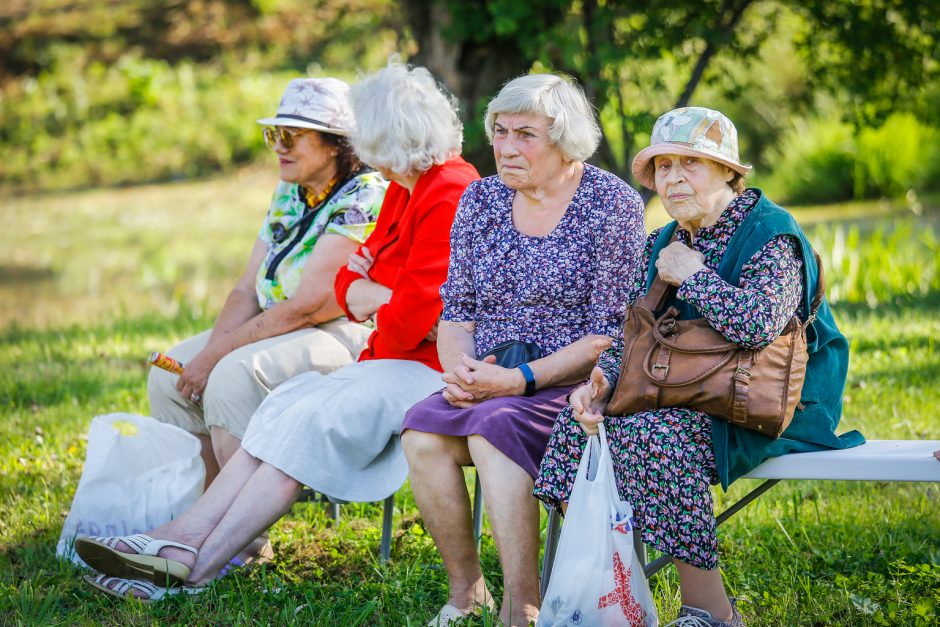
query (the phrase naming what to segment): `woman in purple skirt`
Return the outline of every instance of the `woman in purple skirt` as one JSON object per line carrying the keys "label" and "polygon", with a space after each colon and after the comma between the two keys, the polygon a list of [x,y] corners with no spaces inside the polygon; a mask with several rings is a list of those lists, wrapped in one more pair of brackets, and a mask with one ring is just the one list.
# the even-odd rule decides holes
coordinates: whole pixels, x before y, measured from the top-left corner
{"label": "woman in purple skirt", "polygon": [[[586,378],[601,351],[619,334],[628,293],[628,279],[638,262],[645,235],[642,201],[636,191],[616,176],[584,163],[596,148],[601,134],[590,105],[577,85],[550,74],[523,76],[507,83],[487,108],[485,127],[493,146],[498,174],[471,184],[463,194],[452,229],[449,276],[441,291],[444,307],[438,334],[438,347],[446,388],[414,406],[406,416],[401,441],[409,463],[412,489],[426,526],[440,550],[449,579],[448,601],[430,625],[447,625],[492,602],[479,566],[462,466],[476,465],[506,582],[500,619],[506,625],[527,625],[537,617],[540,604],[537,561],[539,509],[531,491],[552,426],[574,385]],[[541,356],[513,367],[484,354],[509,341],[536,345]]]}

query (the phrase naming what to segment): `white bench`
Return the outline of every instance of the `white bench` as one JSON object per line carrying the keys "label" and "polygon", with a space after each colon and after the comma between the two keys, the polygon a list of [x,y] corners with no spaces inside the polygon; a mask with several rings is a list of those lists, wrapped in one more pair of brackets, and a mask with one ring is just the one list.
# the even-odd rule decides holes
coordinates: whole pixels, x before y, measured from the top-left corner
{"label": "white bench", "polygon": [[[782,480],[841,480],[864,481],[940,482],[940,461],[933,457],[933,451],[940,450],[940,440],[869,440],[864,444],[850,449],[791,454],[769,459],[742,478],[766,480],[716,517],[717,525],[721,524]],[[548,522],[542,572],[542,589],[543,595],[551,573],[560,527],[560,516],[552,509]],[[662,556],[646,565],[646,551],[637,532],[634,537],[637,552],[648,578],[671,562],[670,556]]]}

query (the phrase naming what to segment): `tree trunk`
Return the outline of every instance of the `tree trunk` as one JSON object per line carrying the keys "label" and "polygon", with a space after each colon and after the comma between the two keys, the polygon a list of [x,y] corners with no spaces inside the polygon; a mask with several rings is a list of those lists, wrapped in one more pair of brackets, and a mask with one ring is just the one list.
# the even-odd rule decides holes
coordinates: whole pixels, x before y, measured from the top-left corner
{"label": "tree trunk", "polygon": [[464,157],[476,166],[482,175],[493,174],[495,170],[491,149],[483,131],[483,116],[488,102],[505,82],[529,71],[531,62],[512,39],[504,39],[485,42],[467,41],[453,41],[447,37],[447,31],[452,22],[452,17],[445,3],[432,0],[403,0],[402,5],[419,50],[411,59],[411,63],[424,66],[459,99],[461,118],[465,126]]}

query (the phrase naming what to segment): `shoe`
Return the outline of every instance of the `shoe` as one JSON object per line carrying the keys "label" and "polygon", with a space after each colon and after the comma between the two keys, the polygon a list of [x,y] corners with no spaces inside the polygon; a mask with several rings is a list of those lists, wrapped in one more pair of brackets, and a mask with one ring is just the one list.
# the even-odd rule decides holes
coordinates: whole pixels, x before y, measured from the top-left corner
{"label": "shoe", "polygon": [[427,623],[427,627],[449,627],[457,624],[469,617],[480,614],[485,607],[491,617],[496,615],[496,605],[490,597],[485,605],[476,605],[474,609],[466,613],[462,612],[454,606],[448,604],[443,606],[436,616]]}
{"label": "shoe", "polygon": [[[190,574],[190,568],[180,562],[156,556],[158,552],[165,547],[175,547],[191,552],[195,557],[199,553],[194,547],[170,541],[157,540],[142,534],[121,537],[77,537],[75,543],[75,551],[89,566],[101,573],[121,578],[132,579],[143,579],[159,586],[171,587],[185,584]],[[124,553],[116,549],[119,542],[123,542],[132,549],[135,553]]]}
{"label": "shoe", "polygon": [[[156,603],[166,597],[182,593],[194,595],[199,594],[205,590],[205,586],[184,586],[169,588],[157,586],[148,581],[137,579],[125,579],[104,574],[99,574],[93,577],[88,575],[83,576],[85,581],[100,592],[119,598],[126,598],[131,597],[144,604]],[[146,596],[138,596],[133,593],[133,589],[141,592]]]}
{"label": "shoe", "polygon": [[663,627],[745,627],[742,617],[736,606],[736,599],[732,598],[730,601],[732,609],[732,617],[730,621],[721,621],[716,619],[708,612],[704,610],[690,606],[682,605],[677,619]]}

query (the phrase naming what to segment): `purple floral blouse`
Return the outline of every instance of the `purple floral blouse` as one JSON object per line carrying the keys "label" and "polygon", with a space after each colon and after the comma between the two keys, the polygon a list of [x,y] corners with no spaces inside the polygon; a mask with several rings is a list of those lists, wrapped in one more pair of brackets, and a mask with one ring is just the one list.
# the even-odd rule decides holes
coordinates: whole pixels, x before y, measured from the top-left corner
{"label": "purple floral blouse", "polygon": [[[725,282],[716,272],[732,235],[759,200],[758,194],[750,188],[732,201],[715,224],[699,230],[691,247],[704,255],[706,268],[695,273],[682,283],[677,293],[679,299],[692,305],[728,340],[746,348],[762,348],[776,339],[799,306],[802,296],[801,265],[797,239],[782,234],[771,240],[743,266],[738,287]],[[615,386],[619,376],[623,346],[622,333],[617,333],[611,347],[601,355],[598,363],[611,385]],[[642,260],[631,280],[631,302],[644,293],[649,257],[660,229],[652,233],[647,240]],[[680,227],[676,230],[678,240],[689,245],[690,233]]]}
{"label": "purple floral blouse", "polygon": [[527,236],[517,231],[512,221],[512,204],[515,192],[494,175],[471,183],[461,198],[451,233],[451,254],[447,282],[442,286],[443,320],[475,323],[474,340],[478,356],[504,341],[515,340],[537,343],[545,356],[591,333],[619,336],[623,314],[634,287],[629,280],[636,272],[645,232],[642,200],[635,190],[615,175],[587,164],[572,201],[558,225],[545,237]]}

